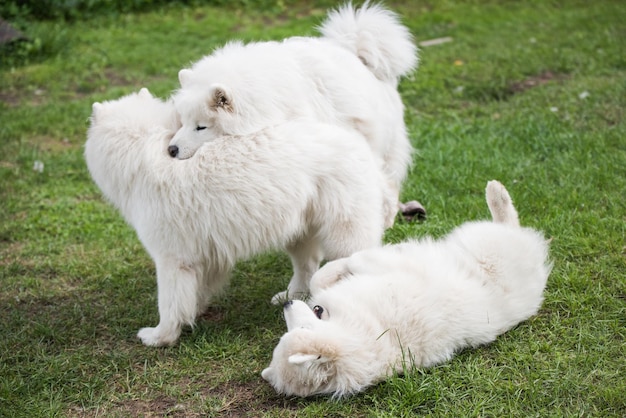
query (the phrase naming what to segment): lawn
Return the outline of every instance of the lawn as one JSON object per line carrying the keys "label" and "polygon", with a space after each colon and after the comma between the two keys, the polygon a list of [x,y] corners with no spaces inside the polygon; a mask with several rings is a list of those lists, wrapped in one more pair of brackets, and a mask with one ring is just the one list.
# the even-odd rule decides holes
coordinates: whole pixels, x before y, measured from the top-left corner
{"label": "lawn", "polygon": [[488,179],[503,181],[515,201],[523,224],[540,229],[552,239],[551,254],[554,265],[540,313],[487,346],[461,352],[447,364],[394,377],[356,396],[341,400],[288,398],[276,394],[259,376],[285,327],[280,309],[270,304],[271,296],[284,288],[291,274],[289,258],[281,252],[266,254],[238,264],[228,289],[173,348],[145,348],[135,337],[138,328],[157,323],[155,267],[133,231],[105,201],[90,178],[82,153],[92,103],[146,88],[165,98],[177,87],[177,71],[230,39],[261,40],[312,34],[332,2],[259,2],[246,6],[176,5],[153,7],[149,12],[108,13],[86,19],[38,21],[20,17],[15,23],[32,41],[12,50],[2,48],[0,70],[0,417],[60,416],[349,416],[491,416],[626,416],[626,6],[620,1],[397,0],[386,4],[400,14],[418,42],[445,37],[451,41],[421,48],[420,69],[400,83],[408,129],[417,153],[401,197],[419,200],[429,212],[426,221],[406,222],[401,219],[385,234],[387,243],[426,235],[441,236],[465,220],[489,217],[483,194]]}

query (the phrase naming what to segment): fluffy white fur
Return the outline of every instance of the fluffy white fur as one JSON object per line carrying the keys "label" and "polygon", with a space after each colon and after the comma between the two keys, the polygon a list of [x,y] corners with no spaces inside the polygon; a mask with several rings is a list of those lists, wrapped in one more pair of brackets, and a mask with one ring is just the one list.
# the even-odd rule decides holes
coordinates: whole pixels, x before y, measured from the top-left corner
{"label": "fluffy white fur", "polygon": [[301,118],[352,128],[360,132],[380,158],[390,187],[397,196],[411,161],[412,148],[407,136],[403,115],[403,105],[397,89],[397,80],[417,67],[417,50],[406,27],[401,25],[396,15],[380,6],[366,4],[357,10],[349,4],[330,13],[320,29],[323,37],[294,37],[278,42],[229,43],[198,61],[189,69],[182,69],[179,73],[181,88],[174,94],[173,99],[182,121],[182,127],[170,142],[170,154],[180,159],[190,158],[200,145],[224,134],[250,134],[266,127]]}
{"label": "fluffy white fur", "polygon": [[165,148],[178,127],[173,104],[152,97],[145,88],[139,92],[114,101],[94,104],[85,150],[86,161],[91,175],[104,194],[136,230],[138,236],[156,264],[160,321],[157,327],[141,329],[138,335],[145,345],[160,346],[174,343],[180,335],[182,324],[190,324],[205,309],[210,299],[227,281],[229,271],[237,261],[274,248],[286,248],[292,259],[294,273],[288,288],[290,296],[307,293],[310,279],[323,257],[333,259],[347,256],[359,250],[380,245],[383,229],[384,180],[372,152],[358,133],[329,125],[305,122],[289,122],[248,135],[222,136],[204,144],[192,158],[183,161],[170,158]]}
{"label": "fluffy white fur", "polygon": [[270,366],[261,374],[279,393],[302,396],[332,394],[337,397],[358,392],[396,372],[401,373],[408,367],[426,367],[449,360],[458,350],[491,342],[498,336],[536,313],[542,302],[544,289],[551,267],[548,258],[548,245],[541,232],[519,226],[517,214],[506,189],[498,181],[490,181],[485,194],[494,222],[467,222],[440,240],[425,239],[358,252],[350,257],[328,263],[315,274],[311,283],[312,296],[308,305],[301,301],[286,302],[284,312],[288,330],[275,348]]}

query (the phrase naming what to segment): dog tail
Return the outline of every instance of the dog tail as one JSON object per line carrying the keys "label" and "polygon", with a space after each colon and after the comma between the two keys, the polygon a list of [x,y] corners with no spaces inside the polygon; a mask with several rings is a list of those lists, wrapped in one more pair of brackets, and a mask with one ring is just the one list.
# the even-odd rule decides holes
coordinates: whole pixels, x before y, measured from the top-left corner
{"label": "dog tail", "polygon": [[361,60],[373,73],[379,80],[397,82],[399,78],[417,68],[418,62],[417,48],[407,27],[401,24],[398,16],[394,13],[377,4],[371,4],[367,0],[359,10],[355,8],[349,3],[329,13],[328,17],[319,28],[320,33],[326,38],[331,40],[346,48],[358,56]]}
{"label": "dog tail", "polygon": [[486,189],[486,199],[494,222],[508,224],[512,226],[518,226],[520,225],[517,212],[513,204],[511,197],[505,187],[498,181],[493,180],[488,182]]}

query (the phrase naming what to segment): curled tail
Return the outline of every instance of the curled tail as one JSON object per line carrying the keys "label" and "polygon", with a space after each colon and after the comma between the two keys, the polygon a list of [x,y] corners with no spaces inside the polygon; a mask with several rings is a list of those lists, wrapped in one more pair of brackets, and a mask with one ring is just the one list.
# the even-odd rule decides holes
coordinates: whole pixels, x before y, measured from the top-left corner
{"label": "curled tail", "polygon": [[319,29],[322,35],[349,50],[359,57],[378,79],[385,81],[397,82],[399,78],[407,74],[418,66],[417,48],[409,31],[400,21],[396,14],[377,4],[370,5],[367,1],[360,9],[356,9],[349,3],[331,12]]}
{"label": "curled tail", "polygon": [[486,189],[486,200],[494,222],[508,224],[512,226],[519,226],[518,214],[514,206],[511,198],[505,187],[500,182],[493,180],[488,182]]}

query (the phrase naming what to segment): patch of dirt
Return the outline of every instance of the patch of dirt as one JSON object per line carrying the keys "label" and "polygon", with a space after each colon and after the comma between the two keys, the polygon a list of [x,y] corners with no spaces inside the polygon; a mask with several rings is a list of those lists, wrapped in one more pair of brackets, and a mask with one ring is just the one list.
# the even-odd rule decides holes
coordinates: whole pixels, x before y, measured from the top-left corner
{"label": "patch of dirt", "polygon": [[114,87],[135,86],[138,84],[130,78],[112,68],[106,67],[94,73],[81,81],[79,85],[73,87],[71,92],[72,97],[79,98],[85,97],[97,91],[100,92],[104,92]]}
{"label": "patch of dirt", "polygon": [[6,161],[0,161],[0,167],[3,168],[7,169],[12,170],[19,168],[19,166],[17,163]]}
{"label": "patch of dirt", "polygon": [[0,92],[0,101],[7,105],[9,107],[17,107],[26,102],[33,106],[39,106],[45,103],[45,90],[41,89],[35,89],[31,91],[25,89],[7,88]]}
{"label": "patch of dirt", "polygon": [[532,88],[540,86],[545,84],[551,81],[560,81],[564,80],[568,78],[568,76],[564,74],[554,73],[550,71],[544,71],[538,75],[526,78],[526,79],[512,83],[509,87],[510,92],[514,94],[521,93]]}
{"label": "patch of dirt", "polygon": [[[212,388],[208,387],[188,400],[180,401],[171,396],[161,395],[153,399],[136,399],[120,401],[96,410],[86,409],[76,406],[67,411],[67,415],[73,417],[127,416],[132,417],[196,417],[213,416],[237,418],[242,417],[255,417],[271,410],[279,409],[283,412],[280,416],[295,416],[295,412],[301,407],[296,399],[291,400],[277,395],[271,395],[272,389],[262,381],[246,382],[231,382]],[[207,404],[216,404],[214,410],[206,411]],[[182,381],[181,386],[189,382]]]}
{"label": "patch of dirt", "polygon": [[[301,4],[293,4],[279,13],[263,13],[259,16],[246,22],[236,24],[231,28],[231,32],[236,33],[241,31],[242,26],[250,24],[256,24],[260,22],[266,27],[280,27],[294,21],[314,17],[321,19],[324,17],[329,9],[314,7],[307,3]],[[243,19],[246,17],[244,8],[237,8],[233,12]],[[302,32],[294,36],[306,36],[308,33]],[[314,36],[318,36],[315,30],[309,35]]]}
{"label": "patch of dirt", "polygon": [[214,306],[209,306],[205,312],[198,316],[197,320],[199,321],[214,322],[218,323],[222,321],[225,316],[225,312],[223,308],[221,308]]}
{"label": "patch of dirt", "polygon": [[[26,266],[29,260],[23,260],[20,256],[23,251],[24,245],[22,242],[14,242],[4,238],[0,236],[0,266],[5,267],[9,266],[10,264],[17,263]],[[29,266],[27,267],[32,267],[32,261]]]}
{"label": "patch of dirt", "polygon": [[162,396],[158,398],[150,401],[137,400],[129,404],[127,402],[125,411],[134,417],[160,417],[164,416],[173,417],[196,417],[203,416],[199,413],[190,412],[185,405],[176,402],[172,397]]}
{"label": "patch of dirt", "polygon": [[16,41],[23,40],[27,39],[25,35],[21,32],[12,26],[7,22],[0,18],[0,44],[4,45],[5,44],[9,44]]}
{"label": "patch of dirt", "polygon": [[125,401],[110,409],[106,408],[103,410],[86,410],[80,407],[75,407],[66,412],[69,417],[92,417],[111,416],[134,417],[146,417],[150,418],[155,417],[197,417],[202,415],[198,413],[193,413],[185,410],[185,406],[176,402],[173,398],[162,396],[152,400],[144,400],[138,399]]}
{"label": "patch of dirt", "polygon": [[83,144],[74,144],[67,138],[61,138],[49,136],[36,136],[38,137],[33,137],[27,140],[25,144],[32,146],[41,151],[46,152],[53,152],[64,151],[73,147],[75,148]]}
{"label": "patch of dirt", "polygon": [[298,400],[291,400],[282,396],[274,395],[273,389],[260,379],[252,382],[231,382],[214,389],[210,395],[218,397],[223,399],[223,404],[217,412],[219,416],[230,417],[242,417],[259,416],[262,412],[266,412],[278,408],[285,411],[295,411],[299,409]]}
{"label": "patch of dirt", "polygon": [[51,93],[41,86],[13,86],[3,88],[0,92],[0,101],[7,106],[12,108],[24,105],[37,107],[47,104],[51,99],[66,101],[79,100],[97,92],[104,92],[114,87],[118,87],[133,86],[133,89],[138,89],[138,85],[147,85],[154,81],[164,78],[161,76],[156,76],[141,80],[141,82],[134,80],[111,68],[104,68],[81,80],[80,84],[68,85],[64,91]]}

